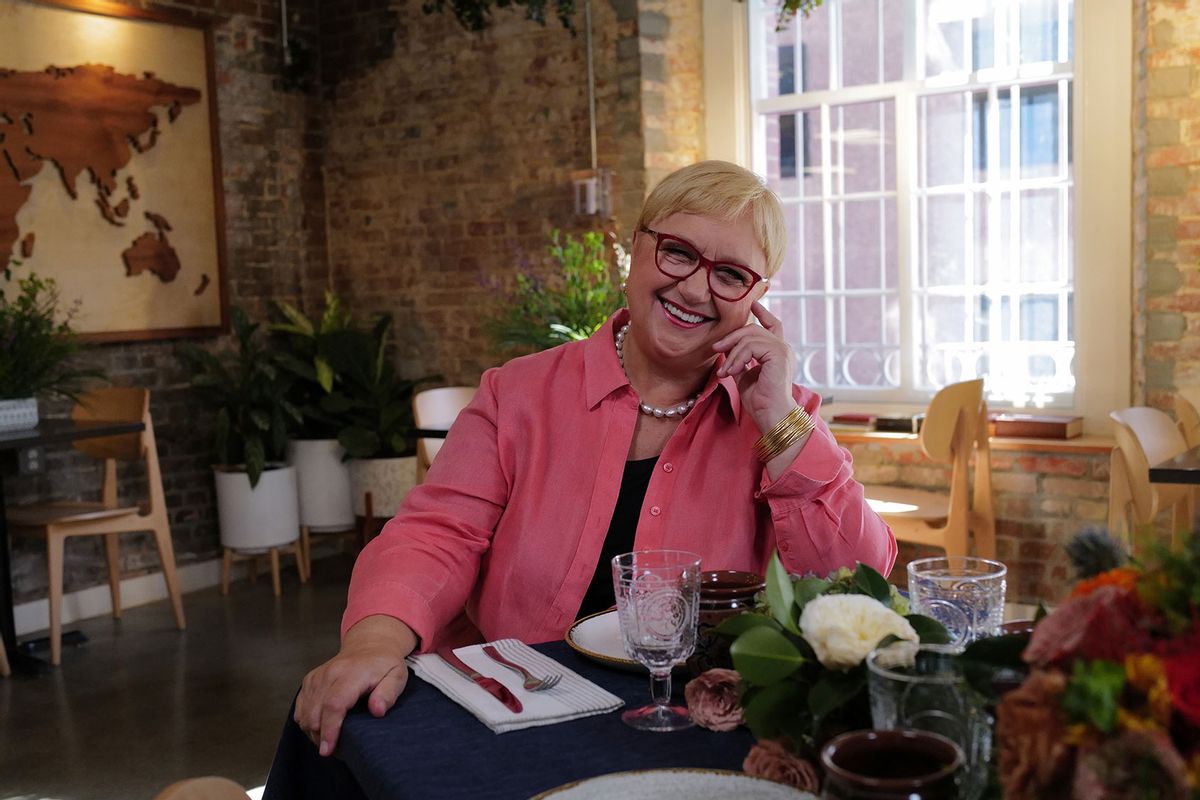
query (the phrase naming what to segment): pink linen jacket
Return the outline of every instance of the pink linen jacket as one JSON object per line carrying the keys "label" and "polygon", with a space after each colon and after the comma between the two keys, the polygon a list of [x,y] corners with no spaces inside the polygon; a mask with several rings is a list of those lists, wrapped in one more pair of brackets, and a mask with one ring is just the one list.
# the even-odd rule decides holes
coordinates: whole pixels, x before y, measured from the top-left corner
{"label": "pink linen jacket", "polygon": [[[638,413],[638,400],[615,355],[613,330],[628,317],[621,310],[590,339],[517,359],[485,373],[473,402],[459,415],[423,484],[410,491],[395,516],[361,553],[354,567],[342,633],[368,615],[383,614],[402,619],[419,636],[423,653],[445,642],[515,637],[531,644],[561,638],[576,616],[595,569],[615,506]],[[896,559],[896,542],[888,527],[865,503],[862,486],[852,479],[851,459],[820,421],[796,461],[773,482],[751,451],[761,432],[741,410],[735,381],[711,379],[662,451],[646,493],[635,538],[635,549],[672,548],[700,553],[703,568],[763,571],[776,547],[791,573],[823,573],[861,560],[887,575]],[[799,385],[793,389],[797,401],[816,418],[820,397]]]}

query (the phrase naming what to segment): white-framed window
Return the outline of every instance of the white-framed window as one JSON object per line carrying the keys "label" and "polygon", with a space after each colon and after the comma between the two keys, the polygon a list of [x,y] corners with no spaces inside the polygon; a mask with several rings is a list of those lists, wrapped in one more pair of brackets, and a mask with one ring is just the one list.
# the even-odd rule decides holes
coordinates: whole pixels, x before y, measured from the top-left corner
{"label": "white-framed window", "polygon": [[[943,384],[982,375],[992,404],[1072,409],[1087,415],[1094,430],[1108,410],[1128,404],[1130,321],[1131,14],[1108,3],[1074,3],[1070,0],[826,0],[814,14],[776,31],[777,3],[752,0],[732,15],[706,0],[706,56],[729,42],[706,74],[708,155],[750,165],[779,195],[787,211],[791,248],[767,296],[798,356],[797,379],[844,402],[922,404]],[[739,108],[736,114],[712,113],[731,102]]]}

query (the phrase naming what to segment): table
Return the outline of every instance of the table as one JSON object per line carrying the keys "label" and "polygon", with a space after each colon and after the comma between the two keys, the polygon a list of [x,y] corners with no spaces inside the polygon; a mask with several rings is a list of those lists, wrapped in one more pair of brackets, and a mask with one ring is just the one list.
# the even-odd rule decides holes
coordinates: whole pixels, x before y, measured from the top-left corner
{"label": "table", "polygon": [[[0,453],[13,456],[20,450],[52,444],[67,443],[78,439],[98,437],[137,432],[145,428],[141,421],[77,421],[65,419],[43,421],[34,429],[0,432]],[[48,667],[44,661],[17,651],[9,554],[9,542],[3,488],[3,475],[12,467],[7,458],[0,468],[0,637],[14,671],[25,673],[37,672]]]}
{"label": "table", "polygon": [[[383,718],[375,719],[361,705],[346,718],[336,758],[322,760],[289,716],[266,787],[264,800],[311,797],[368,798],[375,800],[404,800],[411,798],[522,800],[570,781],[619,771],[673,767],[701,767],[738,770],[754,739],[744,727],[728,733],[715,733],[698,728],[667,734],[637,732],[620,721],[621,711],[497,735],[432,686],[413,675],[399,701]],[[623,672],[589,661],[560,641],[536,645],[537,649],[625,700],[627,708],[645,705],[650,699],[648,673]],[[681,703],[684,677],[678,676],[673,687]]]}
{"label": "table", "polygon": [[414,431],[416,438],[427,438],[446,439],[450,428],[442,428],[416,428]]}
{"label": "table", "polygon": [[1150,467],[1149,472],[1149,482],[1154,483],[1185,484],[1200,484],[1200,445],[1165,461]]}

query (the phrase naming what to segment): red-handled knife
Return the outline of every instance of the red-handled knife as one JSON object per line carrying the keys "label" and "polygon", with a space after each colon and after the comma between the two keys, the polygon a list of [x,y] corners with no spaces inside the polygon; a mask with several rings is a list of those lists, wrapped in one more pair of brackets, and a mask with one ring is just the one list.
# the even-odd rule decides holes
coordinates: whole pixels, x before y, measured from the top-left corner
{"label": "red-handled knife", "polygon": [[454,669],[492,695],[513,713],[519,713],[523,711],[523,705],[505,686],[495,679],[483,675],[466,664],[448,647],[437,648],[436,653]]}

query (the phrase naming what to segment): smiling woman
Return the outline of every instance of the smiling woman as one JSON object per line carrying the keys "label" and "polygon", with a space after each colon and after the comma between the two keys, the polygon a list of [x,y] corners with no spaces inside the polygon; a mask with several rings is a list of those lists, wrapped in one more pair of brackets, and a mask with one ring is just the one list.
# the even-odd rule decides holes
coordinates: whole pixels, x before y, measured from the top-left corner
{"label": "smiling woman", "polygon": [[705,162],[676,171],[650,194],[636,230],[626,291],[628,309],[619,310],[592,337],[512,361],[485,374],[473,402],[459,415],[424,483],[408,495],[397,514],[359,558],[352,578],[339,655],[309,674],[296,704],[295,720],[326,756],[334,751],[345,712],[364,694],[377,717],[391,707],[407,683],[406,655],[484,639],[517,638],[533,644],[557,639],[577,616],[613,605],[612,556],[632,550],[673,549],[698,553],[706,568],[762,573],[775,547],[791,572],[826,572],[862,561],[887,574],[897,551],[888,527],[869,509],[844,452],[817,416],[820,397],[792,382],[794,358],[776,318],[759,302],[780,262],[786,239],[778,201],[754,174],[730,163]]}

